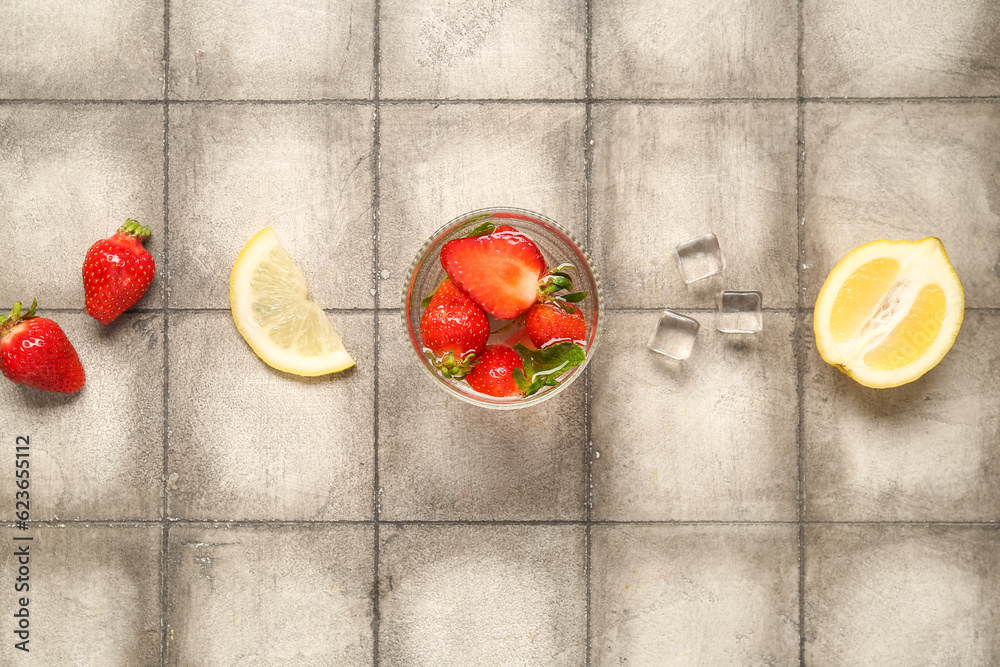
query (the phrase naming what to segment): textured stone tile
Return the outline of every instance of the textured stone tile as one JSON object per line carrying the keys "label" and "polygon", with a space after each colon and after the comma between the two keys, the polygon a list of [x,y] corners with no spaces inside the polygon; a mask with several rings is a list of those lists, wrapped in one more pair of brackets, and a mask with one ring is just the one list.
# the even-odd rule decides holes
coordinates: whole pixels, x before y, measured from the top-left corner
{"label": "textured stone tile", "polygon": [[990,271],[1000,257],[1000,171],[995,158],[1000,151],[1000,105],[983,103],[924,103],[916,104],[808,104],[805,109],[805,265],[803,285],[808,303],[812,305],[829,271],[851,248],[876,239],[916,239],[939,236],[964,286],[967,307],[1000,307],[1000,276]]}
{"label": "textured stone tile", "polygon": [[85,3],[37,2],[33,0],[6,0],[0,7],[0,98],[60,99],[163,99],[164,6],[162,0],[91,0]]}
{"label": "textured stone tile", "polygon": [[248,0],[236,3],[175,0],[170,3],[170,95],[176,99],[272,99],[371,98],[374,90],[374,0]]}
{"label": "textured stone tile", "polygon": [[797,455],[796,440],[797,409],[795,367],[791,338],[794,326],[791,314],[764,313],[764,331],[753,335],[724,334],[714,330],[714,313],[686,313],[702,323],[690,359],[676,363],[645,348],[659,314],[655,312],[633,313],[606,313],[604,337],[592,363],[592,440],[599,457],[593,461],[594,519],[616,520],[796,520]]}
{"label": "textured stone tile", "polygon": [[595,96],[603,98],[749,97],[794,97],[796,93],[797,6],[794,0],[738,0],[722,3],[705,3],[694,0],[683,0],[666,3],[655,0],[619,0],[612,2],[596,2],[593,6],[593,75]]}
{"label": "textured stone tile", "polygon": [[306,276],[312,299],[325,308],[371,307],[373,252],[371,201],[373,182],[371,154],[373,143],[371,107],[319,105],[253,105],[221,106],[186,105],[170,109],[170,232],[171,306],[229,308],[229,276],[233,262],[246,242],[263,227],[271,225]]}
{"label": "textured stone tile", "polygon": [[787,525],[723,525],[597,526],[593,527],[591,629],[593,666],[598,667],[616,665],[796,665],[798,660],[798,569],[797,526]]}
{"label": "textured stone tile", "polygon": [[[83,313],[40,313],[52,319],[64,330],[79,355],[87,376],[84,388],[77,394],[65,395],[24,387],[0,378],[0,400],[5,417],[0,422],[0,442],[10,443],[10,463],[13,468],[15,438],[22,435],[30,437],[30,513],[33,520],[72,519],[159,519],[162,513],[163,415],[163,319],[161,315],[125,314],[106,327]],[[12,500],[1,507],[4,520],[14,519],[15,477],[11,474],[0,477],[0,493]]]}
{"label": "textured stone tile", "polygon": [[510,665],[550,665],[554,667],[583,664],[585,652],[584,528],[580,526],[382,526],[379,582],[381,592],[380,663],[386,667],[458,666],[503,667]]}
{"label": "textured stone tile", "polygon": [[583,105],[503,104],[451,104],[447,105],[390,105],[381,107],[380,266],[390,274],[382,282],[381,305],[388,308],[399,305],[408,267],[427,238],[455,217],[479,208],[505,206],[524,208],[546,215],[581,239],[586,232],[586,198],[583,148],[585,116]]}
{"label": "textured stone tile", "polygon": [[[592,252],[604,284],[607,305],[622,307],[704,307],[714,303],[714,292],[724,288],[762,291],[764,307],[785,307],[795,305],[797,247],[795,130],[796,114],[794,103],[683,105],[596,105],[593,111],[594,141]],[[713,231],[719,240],[726,265],[723,274],[685,287],[675,262],[675,245]]]}
{"label": "textured stone tile", "polygon": [[805,558],[805,664],[843,666],[893,664],[924,665],[990,665],[1000,663],[1000,637],[995,620],[1000,613],[1000,533],[993,527],[869,525],[865,526],[830,525],[806,527]]}
{"label": "textured stone tile", "polygon": [[[41,308],[83,308],[82,264],[88,248],[97,240],[108,237],[130,217],[148,226],[153,234],[144,244],[159,265],[162,259],[163,179],[163,112],[161,107],[145,105],[9,105],[0,107],[0,221],[0,248],[5,248],[4,261],[0,263],[0,308],[37,297]],[[163,301],[160,270],[138,307],[159,307]]]}
{"label": "textured stone tile", "polygon": [[805,0],[803,4],[803,45],[804,93],[809,96],[895,97],[920,96],[975,96],[1000,94],[1000,5],[990,0],[914,0],[904,3],[888,3],[877,0],[843,0],[836,2]]}
{"label": "textured stone tile", "polygon": [[371,314],[336,313],[330,318],[358,366],[328,377],[305,378],[276,371],[259,359],[240,336],[228,312],[173,314],[169,323],[170,421],[169,450],[169,508],[172,517],[203,519],[353,520],[372,518],[374,377],[373,326]]}
{"label": "textured stone tile", "polygon": [[917,381],[898,388],[881,390],[866,388],[821,360],[811,340],[805,386],[803,439],[807,517],[817,520],[1000,521],[1000,414],[1000,315],[968,311],[954,347],[937,367]]}
{"label": "textured stone tile", "polygon": [[572,0],[471,1],[439,0],[417,3],[406,0],[386,0],[380,4],[381,34],[381,88],[383,96],[393,98],[495,99],[500,98],[582,98],[585,94],[585,4]]}
{"label": "textured stone tile", "polygon": [[379,462],[381,519],[388,520],[528,520],[585,518],[584,494],[585,405],[584,383],[582,379],[543,405],[514,411],[490,410],[464,403],[434,386],[417,358],[397,313],[380,316]]}
{"label": "textured stone tile", "polygon": [[[4,596],[4,640],[0,645],[0,662],[6,665],[126,665],[144,667],[160,664],[161,642],[159,572],[161,545],[160,525],[75,526],[41,527],[33,525],[27,532],[8,527],[0,528],[5,547],[0,558],[3,579],[9,587]],[[15,649],[14,615],[20,596],[28,599],[28,653]],[[27,582],[28,590],[19,592],[13,589],[22,564],[14,553],[23,545],[29,545]],[[13,537],[31,536],[34,540],[14,542]]]}
{"label": "textured stone tile", "polygon": [[330,665],[359,666],[372,665],[372,637],[373,527],[352,525],[242,526],[175,526],[170,529],[168,567],[168,665],[225,664],[313,667]]}

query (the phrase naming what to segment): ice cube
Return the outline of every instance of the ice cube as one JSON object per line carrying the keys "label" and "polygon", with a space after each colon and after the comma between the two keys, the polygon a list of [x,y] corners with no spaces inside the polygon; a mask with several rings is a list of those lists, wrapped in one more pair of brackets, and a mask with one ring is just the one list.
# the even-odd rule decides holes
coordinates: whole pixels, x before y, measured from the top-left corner
{"label": "ice cube", "polygon": [[700,324],[695,320],[669,310],[665,310],[661,314],[647,346],[650,350],[678,360],[684,360],[690,356]]}
{"label": "ice cube", "polygon": [[762,330],[762,294],[758,291],[722,291],[717,294],[717,328],[720,332],[731,333],[755,333]]}
{"label": "ice cube", "polygon": [[680,274],[685,283],[689,284],[719,273],[724,269],[724,261],[718,239],[712,232],[682,243],[675,247],[675,254]]}

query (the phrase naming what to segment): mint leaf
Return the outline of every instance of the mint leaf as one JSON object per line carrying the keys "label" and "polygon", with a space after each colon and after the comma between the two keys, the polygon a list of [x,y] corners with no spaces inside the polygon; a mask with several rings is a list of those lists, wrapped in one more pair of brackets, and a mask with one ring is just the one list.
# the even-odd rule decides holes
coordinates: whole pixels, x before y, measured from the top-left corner
{"label": "mint leaf", "polygon": [[525,395],[529,388],[530,384],[521,369],[514,368],[512,372],[512,377],[515,383]]}
{"label": "mint leaf", "polygon": [[558,376],[570,369],[581,364],[585,361],[585,353],[580,345],[569,342],[563,342],[546,348],[535,350],[529,349],[520,343],[514,346],[515,351],[521,356],[524,369],[523,375],[529,384],[526,388],[522,387],[515,373],[515,381],[522,390],[525,396],[530,396],[546,386],[555,386],[559,384]]}

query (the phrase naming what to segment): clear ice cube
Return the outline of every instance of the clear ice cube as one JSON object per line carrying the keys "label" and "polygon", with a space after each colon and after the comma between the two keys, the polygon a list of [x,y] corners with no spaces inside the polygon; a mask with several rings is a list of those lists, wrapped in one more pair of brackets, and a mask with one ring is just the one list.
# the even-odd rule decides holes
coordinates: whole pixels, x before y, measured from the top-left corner
{"label": "clear ice cube", "polygon": [[731,333],[755,333],[762,330],[762,294],[758,291],[723,291],[717,294],[717,328],[720,332]]}
{"label": "clear ice cube", "polygon": [[667,310],[662,312],[647,346],[650,350],[678,360],[685,360],[690,356],[700,324],[695,320],[671,311]]}
{"label": "clear ice cube", "polygon": [[724,261],[718,239],[712,232],[679,244],[675,249],[675,254],[680,274],[685,283],[689,284],[719,273],[724,269]]}

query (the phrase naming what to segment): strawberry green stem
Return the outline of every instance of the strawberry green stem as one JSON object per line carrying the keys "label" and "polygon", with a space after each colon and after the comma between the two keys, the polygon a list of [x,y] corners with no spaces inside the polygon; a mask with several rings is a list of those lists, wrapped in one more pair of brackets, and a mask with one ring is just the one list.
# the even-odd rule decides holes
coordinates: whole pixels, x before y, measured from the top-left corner
{"label": "strawberry green stem", "polygon": [[125,223],[119,228],[118,232],[127,235],[134,237],[140,240],[150,236],[150,230],[134,219],[127,219]]}
{"label": "strawberry green stem", "polygon": [[33,300],[32,307],[22,316],[21,312],[22,308],[21,302],[15,302],[12,308],[9,316],[0,315],[0,335],[9,329],[23,321],[31,318],[35,316],[35,312],[37,305],[37,300]]}

